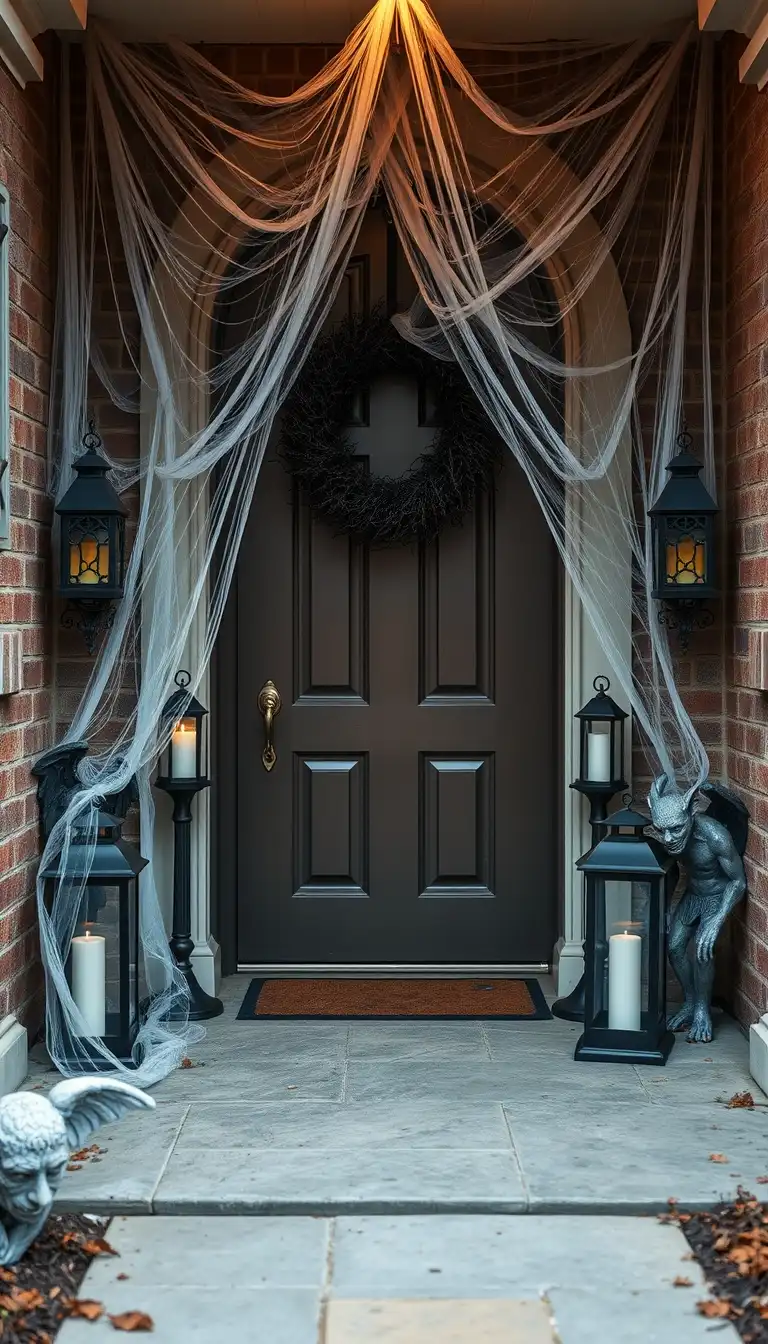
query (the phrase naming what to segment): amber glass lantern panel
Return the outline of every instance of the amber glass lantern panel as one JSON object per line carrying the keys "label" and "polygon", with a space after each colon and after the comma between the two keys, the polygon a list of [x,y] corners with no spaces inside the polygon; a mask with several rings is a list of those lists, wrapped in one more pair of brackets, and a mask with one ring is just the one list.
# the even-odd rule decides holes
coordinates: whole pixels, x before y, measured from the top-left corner
{"label": "amber glass lantern panel", "polygon": [[706,551],[706,544],[703,538],[691,534],[674,539],[668,539],[666,547],[666,572],[667,582],[676,586],[704,584],[707,578]]}
{"label": "amber glass lantern panel", "polygon": [[76,586],[87,585],[108,585],[110,581],[110,535],[108,527],[103,521],[96,518],[72,519],[69,525],[69,583]]}

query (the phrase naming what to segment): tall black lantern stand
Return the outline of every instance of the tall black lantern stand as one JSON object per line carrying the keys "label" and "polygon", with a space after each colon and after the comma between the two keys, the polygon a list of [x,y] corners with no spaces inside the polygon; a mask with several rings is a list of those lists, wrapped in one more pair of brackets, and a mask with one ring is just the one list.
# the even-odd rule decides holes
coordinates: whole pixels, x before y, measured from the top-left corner
{"label": "tall black lantern stand", "polygon": [[75,627],[81,631],[89,652],[93,654],[100,633],[111,626],[114,616],[114,602],[122,598],[124,590],[125,543],[125,520],[127,509],[108,479],[109,465],[100,454],[101,441],[91,421],[83,442],[85,451],[74,463],[76,478],[55,509],[61,520],[58,594],[68,600],[61,619],[66,628]]}
{"label": "tall black lantern stand", "polygon": [[85,830],[74,829],[63,872],[58,858],[39,875],[45,882],[45,900],[51,910],[57,885],[61,883],[83,890],[79,916],[65,965],[69,989],[86,1026],[82,1035],[72,1035],[65,1045],[72,1064],[102,1070],[112,1066],[89,1048],[89,1038],[98,1038],[124,1065],[133,1066],[132,1049],[140,1024],[138,876],[148,863],[120,834],[121,820],[99,811],[96,820],[96,840]]}
{"label": "tall black lantern stand", "polygon": [[691,436],[685,427],[677,439],[678,452],[667,465],[669,479],[649,512],[652,530],[654,587],[651,595],[662,603],[658,618],[663,625],[679,631],[681,649],[687,650],[691,631],[713,625],[714,615],[704,603],[717,595],[715,566],[714,519],[719,509],[700,478],[702,463],[690,452]]}
{"label": "tall black lantern stand", "polygon": [[[589,821],[592,832],[592,845],[597,843],[607,816],[607,806],[613,796],[627,787],[624,777],[624,737],[627,715],[608,694],[610,682],[606,676],[597,676],[592,684],[596,694],[575,716],[579,723],[579,775],[570,787],[587,796],[589,803]],[[562,1020],[584,1022],[585,1000],[585,973],[581,977],[571,993],[553,1004],[551,1012]]]}
{"label": "tall black lantern stand", "polygon": [[585,970],[586,977],[584,1031],[575,1049],[575,1060],[665,1065],[675,1039],[666,1024],[666,913],[674,887],[676,862],[662,847],[643,833],[650,820],[632,808],[629,796],[624,807],[607,818],[607,833],[576,865],[585,874],[586,910]]}
{"label": "tall black lantern stand", "polygon": [[192,800],[195,794],[208,787],[210,783],[206,773],[207,749],[205,720],[208,712],[187,689],[191,680],[189,672],[179,671],[175,679],[178,690],[170,697],[163,710],[163,722],[173,730],[161,764],[161,772],[155,784],[173,798],[174,846],[173,924],[170,946],[177,968],[185,978],[190,995],[189,1018],[196,1021],[212,1018],[224,1012],[222,1002],[204,991],[197,980],[191,962],[194,944],[191,934],[191,840]]}

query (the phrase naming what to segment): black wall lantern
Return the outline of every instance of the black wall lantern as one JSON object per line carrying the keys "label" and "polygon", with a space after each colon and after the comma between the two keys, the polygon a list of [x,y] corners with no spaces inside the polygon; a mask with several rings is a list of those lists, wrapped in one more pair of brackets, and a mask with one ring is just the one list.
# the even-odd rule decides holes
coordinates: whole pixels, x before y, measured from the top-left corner
{"label": "black wall lantern", "polygon": [[173,800],[174,844],[173,923],[170,947],[177,968],[185,979],[189,994],[188,1012],[191,1020],[204,1020],[223,1013],[223,1002],[205,992],[197,980],[191,960],[195,945],[191,933],[191,842],[192,800],[196,793],[208,787],[206,718],[208,712],[189,690],[190,674],[182,670],[177,673],[175,681],[178,688],[165,703],[162,716],[164,731],[171,730],[170,740],[162,755],[156,786],[169,794]]}
{"label": "black wall lantern", "polygon": [[86,828],[73,827],[72,840],[67,850],[65,870],[60,868],[61,855],[39,875],[45,880],[45,899],[50,910],[58,883],[83,891],[78,920],[65,965],[69,987],[84,1024],[83,1035],[71,1034],[65,1047],[73,1063],[101,1070],[112,1067],[102,1056],[89,1048],[89,1038],[97,1037],[125,1064],[133,1066],[132,1049],[139,1028],[140,1016],[138,876],[148,863],[136,849],[120,837],[121,820],[101,811],[97,813],[95,846]]}
{"label": "black wall lantern", "polygon": [[[575,716],[579,724],[579,774],[570,786],[589,799],[589,821],[592,831],[592,845],[599,840],[606,817],[608,804],[613,796],[627,787],[624,775],[625,723],[628,716],[608,694],[610,680],[605,676],[597,676],[592,684],[596,693]],[[552,1013],[563,1020],[584,1021],[585,974],[570,993],[552,1004]]]}
{"label": "black wall lantern", "polygon": [[80,629],[89,652],[93,654],[99,633],[111,625],[114,615],[113,603],[123,597],[124,587],[126,507],[108,479],[109,465],[99,452],[101,441],[91,421],[83,440],[84,452],[73,464],[77,476],[55,509],[61,520],[58,593],[69,602],[62,615],[62,625]]}
{"label": "black wall lantern", "polygon": [[586,911],[584,1031],[575,1049],[575,1059],[664,1065],[675,1040],[666,1023],[666,912],[675,884],[676,860],[643,833],[650,820],[633,809],[627,796],[624,807],[607,818],[606,834],[576,865],[585,875]]}
{"label": "black wall lantern", "polygon": [[677,439],[678,452],[667,465],[669,479],[649,512],[652,532],[654,586],[652,596],[663,604],[659,614],[660,622],[670,628],[679,630],[681,646],[686,651],[692,630],[705,628],[713,624],[714,614],[703,604],[717,595],[715,567],[714,520],[719,509],[700,478],[702,463],[690,452],[691,436],[685,427]]}

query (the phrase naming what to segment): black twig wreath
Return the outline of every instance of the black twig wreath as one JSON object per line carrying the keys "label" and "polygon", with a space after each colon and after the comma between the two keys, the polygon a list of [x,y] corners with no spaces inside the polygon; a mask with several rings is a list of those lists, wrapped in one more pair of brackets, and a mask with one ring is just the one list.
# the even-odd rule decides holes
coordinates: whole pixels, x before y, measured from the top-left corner
{"label": "black twig wreath", "polygon": [[[435,358],[403,339],[386,316],[351,317],[317,340],[283,409],[280,452],[288,471],[299,481],[308,504],[338,532],[375,545],[431,541],[446,523],[458,524],[472,504],[478,490],[489,487],[500,455],[497,436],[458,365]],[[386,372],[401,372],[434,387],[438,428],[432,445],[403,476],[393,477],[368,474],[347,433],[355,394]]]}

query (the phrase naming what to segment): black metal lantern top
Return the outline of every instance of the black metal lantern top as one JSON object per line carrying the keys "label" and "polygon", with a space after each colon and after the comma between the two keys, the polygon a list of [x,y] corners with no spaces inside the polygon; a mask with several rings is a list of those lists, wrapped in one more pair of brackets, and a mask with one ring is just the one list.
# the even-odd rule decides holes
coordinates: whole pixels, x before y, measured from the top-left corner
{"label": "black metal lantern top", "polygon": [[607,832],[589,852],[577,861],[577,868],[585,873],[607,877],[616,876],[636,877],[640,880],[667,875],[675,861],[660,844],[645,834],[650,819],[631,807],[631,798],[626,797],[622,808],[610,814],[605,823]]}
{"label": "black metal lantern top", "polygon": [[76,477],[55,509],[61,520],[59,593],[73,600],[108,602],[123,597],[125,552],[125,520],[128,510],[108,479],[109,465],[99,452],[101,441],[91,422],[83,441],[85,451],[74,463]]}
{"label": "black metal lantern top", "polygon": [[179,689],[171,695],[164,707],[162,715],[164,727],[172,726],[171,738],[165,751],[157,784],[161,787],[178,786],[196,791],[208,785],[204,720],[209,712],[188,689],[191,681],[190,673],[181,669],[176,675],[175,682]]}
{"label": "black metal lantern top", "polygon": [[584,793],[603,793],[609,797],[627,787],[623,775],[624,749],[624,725],[628,715],[608,694],[610,682],[606,676],[597,676],[592,683],[596,693],[574,717],[580,722],[580,747],[579,776],[572,786]]}
{"label": "black metal lantern top", "polygon": [[649,510],[653,531],[654,598],[674,602],[709,599],[716,595],[714,531],[714,518],[718,511],[717,505],[700,478],[702,463],[690,450],[691,436],[685,427],[677,439],[679,451],[666,466],[669,478],[655,503]]}
{"label": "black metal lantern top", "polygon": [[117,883],[137,877],[149,863],[135,847],[121,837],[122,820],[99,810],[96,819],[96,844],[92,843],[92,833],[91,827],[74,825],[71,843],[68,848],[66,867],[62,870],[60,854],[40,874],[41,879],[56,879],[60,877],[83,878],[91,884]]}

